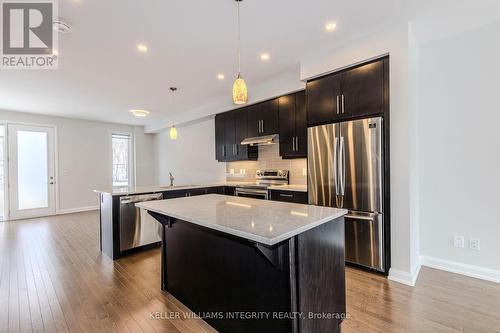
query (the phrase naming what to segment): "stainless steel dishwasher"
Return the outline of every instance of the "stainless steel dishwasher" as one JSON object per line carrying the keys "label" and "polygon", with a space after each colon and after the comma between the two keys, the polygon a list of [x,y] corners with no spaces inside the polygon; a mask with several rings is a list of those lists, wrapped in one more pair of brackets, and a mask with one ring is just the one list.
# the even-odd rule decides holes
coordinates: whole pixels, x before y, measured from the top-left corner
{"label": "stainless steel dishwasher", "polygon": [[154,219],[145,211],[136,207],[135,204],[140,202],[156,200],[160,200],[164,197],[162,193],[152,193],[154,194],[149,194],[126,196],[120,198],[120,219],[119,217],[120,224],[119,228],[120,232],[120,250],[123,251],[162,241],[161,240],[161,224]]}

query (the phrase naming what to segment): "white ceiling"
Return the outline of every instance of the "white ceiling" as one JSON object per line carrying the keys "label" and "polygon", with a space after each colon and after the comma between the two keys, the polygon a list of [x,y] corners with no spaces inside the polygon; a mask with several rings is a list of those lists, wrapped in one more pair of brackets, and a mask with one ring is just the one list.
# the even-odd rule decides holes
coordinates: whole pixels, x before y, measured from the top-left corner
{"label": "white ceiling", "polygon": [[[232,81],[237,71],[236,52],[236,3],[232,0],[59,0],[59,15],[72,24],[73,31],[59,38],[59,70],[0,70],[0,109],[131,124],[150,124],[171,116],[194,109],[210,101],[231,96]],[[383,0],[244,0],[241,5],[242,49],[242,73],[250,89],[284,72],[297,68],[302,55],[309,54],[326,43],[334,45],[342,45],[400,20],[405,20],[437,1]],[[149,118],[143,119],[134,118],[127,110],[142,107],[152,112]],[[323,26],[330,21],[338,22],[337,29],[332,33],[326,33]],[[146,43],[150,50],[146,55],[135,50],[137,43]],[[171,100],[169,86],[178,86],[174,110]],[[265,51],[271,55],[271,60],[264,64],[258,55]],[[217,73],[225,73],[225,81],[216,80]]]}

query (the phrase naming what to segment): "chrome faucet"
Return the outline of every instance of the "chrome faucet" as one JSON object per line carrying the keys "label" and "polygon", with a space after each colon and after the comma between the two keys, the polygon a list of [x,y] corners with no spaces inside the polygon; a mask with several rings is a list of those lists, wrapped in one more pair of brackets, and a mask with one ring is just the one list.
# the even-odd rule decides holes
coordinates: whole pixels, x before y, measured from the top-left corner
{"label": "chrome faucet", "polygon": [[173,188],[174,184],[174,179],[175,179],[172,174],[173,173],[169,172],[170,180],[170,186],[172,186]]}

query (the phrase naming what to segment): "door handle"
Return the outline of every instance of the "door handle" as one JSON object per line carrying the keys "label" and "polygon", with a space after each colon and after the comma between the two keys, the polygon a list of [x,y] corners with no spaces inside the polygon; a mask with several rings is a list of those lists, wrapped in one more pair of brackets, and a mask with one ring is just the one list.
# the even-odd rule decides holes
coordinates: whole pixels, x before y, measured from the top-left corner
{"label": "door handle", "polygon": [[373,223],[375,218],[367,216],[354,215],[350,214],[347,214],[343,216],[346,218],[358,220],[369,221]]}
{"label": "door handle", "polygon": [[340,153],[339,153],[341,161],[340,162],[341,170],[340,179],[341,195],[345,195],[345,142],[344,137],[341,136],[340,139],[340,148],[339,146]]}
{"label": "door handle", "polygon": [[342,114],[346,113],[345,112],[345,98],[343,93],[342,95]]}
{"label": "door handle", "polygon": [[334,176],[335,194],[338,195],[339,195],[338,177],[339,173],[338,152],[338,146],[339,144],[338,139],[336,136],[334,139],[334,149],[333,156],[334,162],[333,160]]}
{"label": "door handle", "polygon": [[337,112],[335,113],[339,114],[340,110],[340,99],[338,95],[336,96],[336,100]]}

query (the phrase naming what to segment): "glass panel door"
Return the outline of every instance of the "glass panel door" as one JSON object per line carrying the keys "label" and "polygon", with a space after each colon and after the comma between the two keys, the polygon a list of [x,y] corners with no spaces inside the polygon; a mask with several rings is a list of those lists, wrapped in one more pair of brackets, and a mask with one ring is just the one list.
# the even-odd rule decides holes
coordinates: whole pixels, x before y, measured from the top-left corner
{"label": "glass panel door", "polygon": [[10,214],[10,218],[21,218],[41,216],[51,214],[55,212],[55,185],[54,162],[54,129],[50,127],[20,125],[8,124],[8,131],[9,146]]}
{"label": "glass panel door", "polygon": [[2,123],[0,126],[0,221],[1,221],[5,219],[5,181],[6,183],[4,170],[5,152],[5,127]]}

